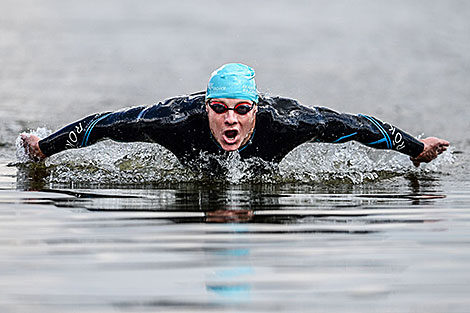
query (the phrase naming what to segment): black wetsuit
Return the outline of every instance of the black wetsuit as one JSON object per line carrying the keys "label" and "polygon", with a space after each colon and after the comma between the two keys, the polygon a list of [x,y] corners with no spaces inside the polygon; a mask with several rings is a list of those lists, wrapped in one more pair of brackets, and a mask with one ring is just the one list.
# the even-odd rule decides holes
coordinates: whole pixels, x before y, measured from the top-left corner
{"label": "black wetsuit", "polygon": [[[194,163],[203,155],[218,155],[226,153],[219,145],[212,136],[205,106],[205,92],[172,98],[153,105],[128,108],[120,111],[95,114],[73,123],[65,127],[39,142],[40,149],[47,157],[66,149],[84,147],[106,138],[122,142],[152,142],[160,144],[169,150],[183,163]],[[424,145],[415,138],[393,126],[370,116],[339,113],[324,107],[306,107],[292,99],[262,95],[259,101],[255,129],[250,141],[238,150],[242,159],[258,157],[266,161],[278,163],[289,152],[302,143],[314,141],[320,142],[339,143],[354,140],[371,147],[382,149],[392,149],[414,157],[422,152]]]}

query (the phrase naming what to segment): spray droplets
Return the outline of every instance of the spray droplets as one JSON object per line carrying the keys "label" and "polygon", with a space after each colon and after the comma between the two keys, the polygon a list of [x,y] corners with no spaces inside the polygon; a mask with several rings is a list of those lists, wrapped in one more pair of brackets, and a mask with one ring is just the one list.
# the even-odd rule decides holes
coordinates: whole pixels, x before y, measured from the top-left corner
{"label": "spray droplets", "polygon": [[[301,145],[286,156],[280,164],[269,163],[257,158],[242,160],[237,152],[228,153],[222,156],[207,155],[201,154],[200,163],[215,164],[223,171],[210,172],[210,168],[199,167],[199,169],[182,165],[172,153],[157,144],[141,143],[118,143],[110,141],[105,141],[86,148],[68,150],[48,158],[43,162],[47,172],[46,183],[57,184],[119,184],[149,184],[195,182],[202,182],[208,179],[232,184],[251,183],[291,183],[314,184],[322,182],[336,182],[358,184],[369,181],[373,181],[393,176],[400,176],[415,172],[439,172],[441,168],[455,161],[451,149],[429,164],[424,164],[419,168],[415,168],[406,155],[390,151],[376,150],[351,142],[344,144],[329,144],[313,143]],[[17,153],[19,164],[29,161],[19,140],[17,140]],[[43,138],[50,132],[45,129],[38,129],[34,133]]]}

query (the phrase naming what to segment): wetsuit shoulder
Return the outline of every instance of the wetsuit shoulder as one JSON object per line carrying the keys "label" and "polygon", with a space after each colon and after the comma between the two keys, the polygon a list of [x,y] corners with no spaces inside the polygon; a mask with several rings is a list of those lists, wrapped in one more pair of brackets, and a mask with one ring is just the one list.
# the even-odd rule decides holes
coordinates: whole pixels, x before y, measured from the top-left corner
{"label": "wetsuit shoulder", "polygon": [[103,139],[111,139],[116,141],[127,142],[139,141],[160,143],[168,148],[178,144],[174,142],[185,129],[184,125],[189,125],[195,129],[202,128],[205,110],[204,105],[204,95],[194,95],[174,97],[149,106],[139,106],[127,108],[118,111],[94,114],[68,125],[39,142],[41,150],[48,156],[67,149],[85,147]]}
{"label": "wetsuit shoulder", "polygon": [[259,102],[258,107],[259,115],[270,115],[271,119],[275,122],[285,123],[289,125],[296,124],[302,121],[305,117],[312,118],[318,116],[318,108],[314,107],[309,107],[302,104],[297,100],[290,98],[278,96],[270,96],[262,95]]}
{"label": "wetsuit shoulder", "polygon": [[190,95],[174,97],[166,99],[160,102],[146,108],[140,116],[142,118],[147,118],[151,117],[156,118],[161,117],[159,118],[171,117],[176,122],[180,121],[181,117],[187,117],[195,114],[199,114],[205,110],[204,105],[204,95],[194,94],[195,95]]}
{"label": "wetsuit shoulder", "polygon": [[308,108],[300,103],[298,100],[286,97],[276,96],[261,95],[259,102],[259,107],[263,109],[275,109],[279,113],[283,114],[291,112],[293,110],[303,109]]}
{"label": "wetsuit shoulder", "polygon": [[317,131],[316,125],[318,125],[317,120],[318,115],[315,108],[310,108],[300,104],[297,100],[284,97],[262,95],[259,100],[256,121],[255,132],[251,144],[244,149],[241,154],[245,157],[259,157],[266,161],[271,161],[278,162],[288,153],[297,146],[312,139],[315,135]]}
{"label": "wetsuit shoulder", "polygon": [[264,95],[260,97],[255,133],[252,147],[248,147],[243,152],[248,156],[254,156],[259,155],[266,160],[280,161],[287,153],[297,146],[305,142],[312,141],[339,143],[354,140],[374,148],[395,150],[411,156],[416,156],[423,150],[423,144],[408,134],[389,124],[369,116],[340,113],[325,107],[310,107],[300,104],[297,100],[278,96],[268,96]]}

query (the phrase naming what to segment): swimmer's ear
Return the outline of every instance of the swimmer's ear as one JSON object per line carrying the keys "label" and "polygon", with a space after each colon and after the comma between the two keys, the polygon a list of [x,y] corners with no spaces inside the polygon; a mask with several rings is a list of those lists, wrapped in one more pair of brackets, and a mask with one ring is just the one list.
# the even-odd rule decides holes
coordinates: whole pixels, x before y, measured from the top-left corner
{"label": "swimmer's ear", "polygon": [[207,114],[209,111],[209,105],[208,107],[209,101],[206,101],[205,104],[205,109]]}

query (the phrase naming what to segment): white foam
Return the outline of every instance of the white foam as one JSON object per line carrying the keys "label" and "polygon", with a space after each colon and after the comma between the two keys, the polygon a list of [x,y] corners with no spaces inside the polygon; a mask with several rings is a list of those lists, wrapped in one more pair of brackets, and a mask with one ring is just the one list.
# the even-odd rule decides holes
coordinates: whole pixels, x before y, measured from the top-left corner
{"label": "white foam", "polygon": [[[343,144],[325,144],[317,143],[305,144],[295,149],[278,165],[267,163],[258,159],[242,160],[238,153],[232,153],[227,157],[215,158],[220,166],[226,169],[224,177],[215,177],[216,180],[222,180],[232,184],[251,182],[258,183],[315,183],[325,181],[339,181],[355,184],[376,180],[386,177],[404,175],[408,173],[427,173],[438,172],[455,161],[451,149],[429,164],[424,164],[417,168],[413,166],[408,156],[392,151],[371,149],[355,142],[350,142]],[[155,184],[169,182],[198,182],[206,177],[202,172],[193,170],[180,164],[174,155],[159,145],[146,143],[118,143],[107,140],[86,148],[68,150],[47,158],[44,164],[49,174],[48,183],[87,184]],[[21,163],[30,161],[20,142],[17,138],[17,156]],[[267,172],[252,171],[254,163],[262,163]],[[29,133],[43,136],[49,132],[44,128]],[[203,160],[210,156],[202,155]]]}

